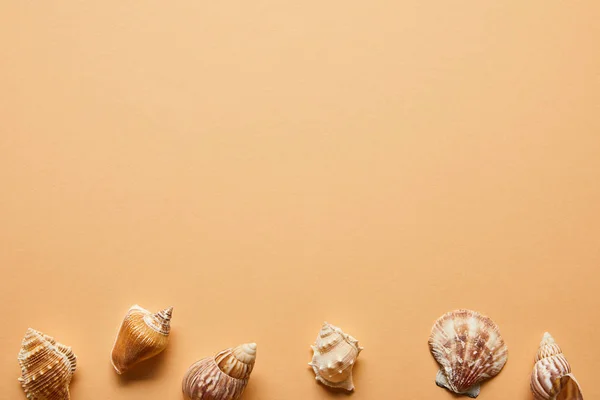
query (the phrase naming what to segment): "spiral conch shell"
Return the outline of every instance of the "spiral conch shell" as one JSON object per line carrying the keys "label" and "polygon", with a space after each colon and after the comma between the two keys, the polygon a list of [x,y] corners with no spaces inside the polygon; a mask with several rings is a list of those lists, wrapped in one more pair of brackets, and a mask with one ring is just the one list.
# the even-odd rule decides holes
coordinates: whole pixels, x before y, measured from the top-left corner
{"label": "spiral conch shell", "polygon": [[111,356],[112,364],[118,374],[122,374],[136,364],[155,356],[164,350],[167,346],[170,329],[170,322],[172,314],[172,307],[167,308],[155,314],[148,311],[135,304],[129,310],[122,323],[113,347]]}
{"label": "spiral conch shell", "polygon": [[480,389],[479,383],[498,374],[507,361],[508,351],[507,347],[499,332],[499,328],[491,319],[473,311],[465,310],[457,310],[448,313],[439,318],[434,324],[429,341],[430,351],[441,367],[436,376],[436,384],[458,394],[464,394],[473,398],[478,396]]}
{"label": "spiral conch shell", "polygon": [[221,351],[213,357],[209,357],[202,359],[190,366],[183,379],[182,390],[188,400],[238,400],[246,387],[256,359],[257,344],[249,343]]}
{"label": "spiral conch shell", "polygon": [[583,400],[583,398],[579,384],[571,373],[571,368],[560,348],[550,334],[546,332],[543,337],[536,355],[534,368],[531,377],[531,388],[534,394],[534,398],[538,400]]}
{"label": "spiral conch shell", "polygon": [[34,400],[70,400],[69,385],[76,368],[76,357],[70,348],[59,343],[53,338],[30,328],[26,332],[18,358],[23,376],[19,380],[25,392],[27,399]]}
{"label": "spiral conch shell", "polygon": [[313,369],[316,375],[315,379],[328,387],[350,391],[354,390],[354,386],[352,376],[353,367],[359,354],[363,349],[355,338],[345,333],[337,327],[325,322],[322,327],[317,337],[315,345],[311,346],[314,352],[312,360],[309,364]]}

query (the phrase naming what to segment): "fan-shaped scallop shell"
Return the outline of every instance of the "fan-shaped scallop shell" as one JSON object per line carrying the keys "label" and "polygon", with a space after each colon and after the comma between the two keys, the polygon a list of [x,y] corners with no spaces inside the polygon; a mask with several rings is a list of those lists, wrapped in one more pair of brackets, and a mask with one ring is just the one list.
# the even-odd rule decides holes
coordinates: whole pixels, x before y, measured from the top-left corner
{"label": "fan-shaped scallop shell", "polygon": [[538,400],[553,400],[557,399],[572,400],[583,400],[583,396],[579,385],[571,372],[571,367],[561,350],[551,335],[546,332],[543,337],[536,355],[535,362],[531,378],[531,388],[534,394],[534,398]]}
{"label": "fan-shaped scallop shell", "polygon": [[434,324],[429,341],[430,350],[440,367],[436,377],[436,384],[458,394],[464,394],[470,397],[477,397],[480,389],[479,383],[498,374],[507,361],[508,349],[500,334],[498,326],[489,318],[471,310],[457,310],[448,313],[439,318]]}
{"label": "fan-shaped scallop shell", "polygon": [[209,357],[202,359],[190,366],[183,379],[182,390],[188,400],[235,400],[239,399],[246,387],[256,359],[256,353],[257,347],[255,343],[250,343],[221,351],[213,357]]}
{"label": "fan-shaped scallop shell", "polygon": [[349,391],[354,390],[352,373],[354,365],[359,354],[364,349],[358,345],[358,340],[347,334],[337,327],[325,322],[322,327],[318,335],[314,346],[311,346],[314,352],[312,360],[309,364],[313,369],[316,376],[316,380],[331,388],[342,389]]}
{"label": "fan-shaped scallop shell", "polygon": [[136,364],[155,356],[164,350],[167,347],[170,330],[170,322],[172,314],[172,306],[155,314],[136,305],[130,308],[121,325],[111,353],[111,358],[112,364],[117,373],[121,374],[129,369]]}
{"label": "fan-shaped scallop shell", "polygon": [[22,342],[22,346],[18,356],[18,360],[21,367],[22,376],[19,380],[25,392],[27,399],[34,400],[70,400],[69,384],[76,369],[76,357],[70,348],[57,342],[51,337],[30,328],[28,329]]}

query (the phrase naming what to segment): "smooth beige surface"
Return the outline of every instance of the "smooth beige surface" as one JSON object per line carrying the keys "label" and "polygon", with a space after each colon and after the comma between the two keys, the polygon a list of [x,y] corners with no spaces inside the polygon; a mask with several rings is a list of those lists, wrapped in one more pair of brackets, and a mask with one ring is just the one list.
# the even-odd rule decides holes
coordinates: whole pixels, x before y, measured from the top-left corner
{"label": "smooth beige surface", "polygon": [[[72,346],[80,361],[72,389],[72,400],[181,400],[180,380],[190,363],[224,348],[253,340],[259,344],[257,364],[243,400],[295,400],[344,398],[317,385],[309,366],[310,348],[324,319],[341,327],[364,345],[355,372],[357,390],[352,399],[453,399],[452,395],[433,384],[437,368],[426,343],[434,319],[453,308],[468,307],[489,315],[498,323],[510,350],[505,371],[481,388],[483,400],[531,399],[528,380],[539,340],[548,329],[562,346],[588,399],[599,399],[600,265],[600,2],[596,1],[260,1],[3,1],[0,5],[0,297],[3,323],[0,332],[0,399],[23,399],[16,356],[26,327],[37,328]],[[122,379],[113,372],[108,356],[121,318],[134,302],[154,310],[174,305],[171,345],[163,355]]]}

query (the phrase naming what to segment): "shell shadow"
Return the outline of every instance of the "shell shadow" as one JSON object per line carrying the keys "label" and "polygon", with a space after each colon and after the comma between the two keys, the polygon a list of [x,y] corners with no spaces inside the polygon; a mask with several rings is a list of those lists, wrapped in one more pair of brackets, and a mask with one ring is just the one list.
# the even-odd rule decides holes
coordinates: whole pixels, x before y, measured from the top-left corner
{"label": "shell shadow", "polygon": [[249,382],[240,399],[249,400],[255,399],[257,400],[263,397],[260,393],[260,389],[262,377],[258,375],[254,377],[250,376]]}
{"label": "shell shadow", "polygon": [[[136,365],[131,369],[120,375],[116,373],[113,374],[119,386],[125,386],[134,382],[156,379],[163,375],[167,368],[167,362],[165,361],[169,356],[169,350],[167,349],[156,356],[155,356]],[[110,368],[113,369],[112,365],[109,364]]]}
{"label": "shell shadow", "polygon": [[[453,397],[451,398],[460,399],[465,399],[467,400],[472,398],[474,398],[470,396],[465,394],[459,394],[452,391],[444,387],[439,385],[434,380],[434,384],[438,386],[438,388],[442,389],[448,393]],[[486,380],[487,381],[480,382],[480,387],[483,392],[483,390],[488,381]],[[478,395],[476,398],[479,397]]]}
{"label": "shell shadow", "polygon": [[[449,394],[450,394],[451,397],[455,399],[470,399],[472,398],[468,396],[463,394],[458,394],[438,385],[437,385],[439,389],[443,390]],[[435,382],[432,384],[436,384]]]}
{"label": "shell shadow", "polygon": [[76,388],[79,380],[78,373],[79,372],[81,372],[77,369],[73,375],[71,379],[71,381],[69,385],[69,390],[71,391],[75,386]]}

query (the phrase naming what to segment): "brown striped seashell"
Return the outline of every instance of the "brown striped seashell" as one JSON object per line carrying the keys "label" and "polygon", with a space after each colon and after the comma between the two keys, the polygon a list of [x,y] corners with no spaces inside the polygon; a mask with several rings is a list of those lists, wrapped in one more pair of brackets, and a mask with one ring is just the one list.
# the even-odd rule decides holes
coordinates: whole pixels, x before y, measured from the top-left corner
{"label": "brown striped seashell", "polygon": [[473,398],[477,397],[480,391],[480,382],[493,377],[499,373],[507,361],[508,349],[500,334],[498,326],[489,318],[471,310],[457,310],[448,313],[439,318],[433,326],[429,342],[430,351],[440,366],[436,379],[436,384],[458,394],[463,394]]}
{"label": "brown striped seashell", "polygon": [[70,400],[69,384],[76,369],[76,357],[70,348],[55,341],[55,339],[33,329],[29,328],[26,333],[18,356],[18,360],[21,367],[22,376],[19,380],[25,392],[27,399],[34,400]]}
{"label": "brown striped seashell", "polygon": [[317,381],[331,388],[350,391],[354,390],[352,373],[354,365],[359,354],[364,349],[358,345],[358,340],[347,334],[337,327],[325,322],[322,327],[318,335],[314,346],[311,346],[314,352],[312,360],[309,364],[315,373]]}
{"label": "brown striped seashell", "polygon": [[542,340],[535,358],[535,363],[531,378],[531,387],[535,399],[540,400],[583,400],[583,396],[579,384],[571,372],[571,368],[562,351],[550,334],[546,332],[543,336]]}
{"label": "brown striped seashell", "polygon": [[155,356],[163,351],[167,347],[170,330],[170,322],[172,314],[172,307],[167,308],[155,314],[136,305],[130,308],[121,325],[111,353],[111,360],[114,368],[118,374],[122,374],[136,364]]}
{"label": "brown striped seashell", "polygon": [[256,359],[257,344],[249,343],[221,351],[213,357],[209,357],[202,359],[190,366],[183,379],[182,390],[188,400],[238,400],[246,387]]}

